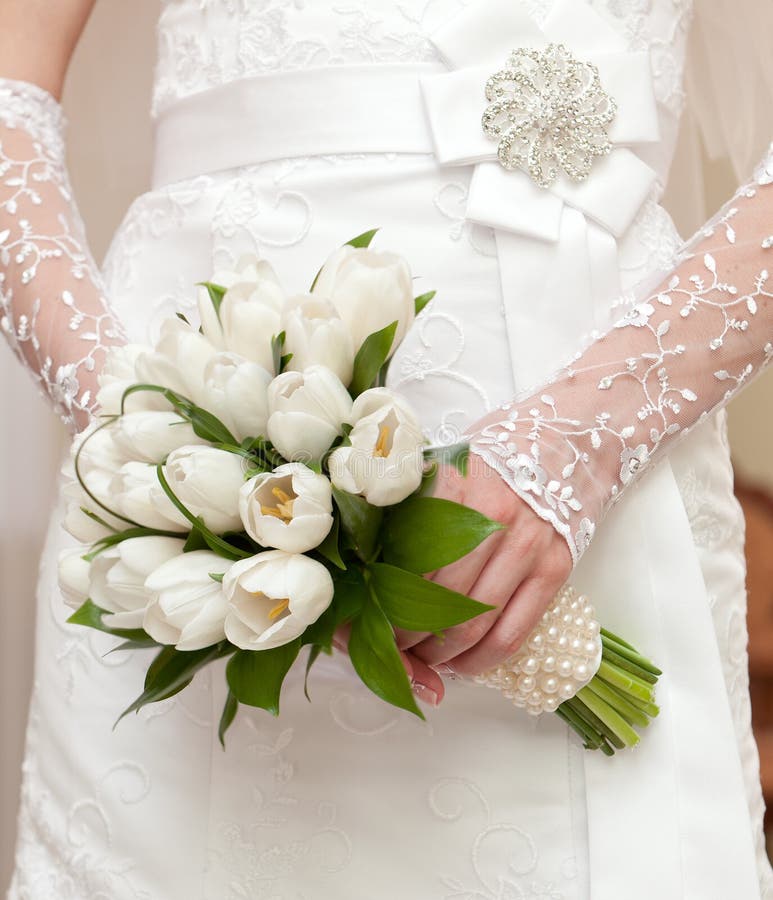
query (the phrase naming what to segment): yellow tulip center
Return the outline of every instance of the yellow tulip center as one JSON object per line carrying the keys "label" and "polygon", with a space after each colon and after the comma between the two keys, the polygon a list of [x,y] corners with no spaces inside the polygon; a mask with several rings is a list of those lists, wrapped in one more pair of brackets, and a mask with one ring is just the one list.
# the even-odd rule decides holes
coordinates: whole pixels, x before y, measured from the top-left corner
{"label": "yellow tulip center", "polygon": [[270,619],[273,621],[277,619],[289,609],[289,598],[284,598],[277,602],[275,606],[268,613]]}
{"label": "yellow tulip center", "polygon": [[292,497],[279,487],[273,487],[272,494],[277,501],[274,506],[270,506],[261,504],[261,514],[278,518],[287,524],[290,523],[293,517],[293,509],[294,503],[297,497]]}
{"label": "yellow tulip center", "polygon": [[373,457],[383,458],[387,457],[391,448],[391,430],[389,424],[383,423],[379,427],[378,437],[373,452]]}

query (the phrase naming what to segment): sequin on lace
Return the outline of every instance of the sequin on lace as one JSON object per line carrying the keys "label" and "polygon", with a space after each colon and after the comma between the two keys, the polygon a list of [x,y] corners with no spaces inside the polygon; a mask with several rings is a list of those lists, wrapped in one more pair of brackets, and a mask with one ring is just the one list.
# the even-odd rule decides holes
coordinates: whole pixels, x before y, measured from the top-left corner
{"label": "sequin on lace", "polygon": [[103,296],[98,271],[86,245],[83,226],[72,197],[65,162],[62,111],[55,99],[35,85],[0,79],[0,328],[67,426],[75,430],[86,423],[94,408],[96,381],[106,345],[122,341],[122,332]]}

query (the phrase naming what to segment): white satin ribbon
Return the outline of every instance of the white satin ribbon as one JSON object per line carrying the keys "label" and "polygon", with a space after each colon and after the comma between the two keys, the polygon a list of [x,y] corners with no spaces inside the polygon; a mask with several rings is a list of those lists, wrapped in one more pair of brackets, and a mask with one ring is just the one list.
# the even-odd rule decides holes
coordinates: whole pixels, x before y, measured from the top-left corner
{"label": "white satin ribbon", "polygon": [[[658,120],[648,53],[627,51],[624,40],[590,6],[579,0],[558,0],[541,30],[521,4],[512,0],[482,0],[467,7],[431,37],[451,71],[424,76],[421,80],[428,121],[437,158],[441,165],[474,165],[465,214],[470,220],[496,228],[503,274],[502,287],[508,317],[514,376],[519,389],[541,381],[574,350],[580,336],[602,322],[612,300],[620,293],[615,241],[626,233],[648,195],[657,176],[634,152],[638,145],[659,141]],[[504,65],[511,50],[521,47],[543,48],[550,43],[563,43],[579,58],[597,65],[603,87],[617,102],[617,112],[608,132],[613,148],[608,156],[595,160],[588,179],[578,184],[561,173],[549,190],[538,187],[526,172],[505,170],[497,160],[495,143],[482,132],[481,117],[486,104],[484,89],[487,78]],[[573,293],[575,314],[556,319],[552,291]],[[548,248],[539,248],[535,242],[548,242]]]}

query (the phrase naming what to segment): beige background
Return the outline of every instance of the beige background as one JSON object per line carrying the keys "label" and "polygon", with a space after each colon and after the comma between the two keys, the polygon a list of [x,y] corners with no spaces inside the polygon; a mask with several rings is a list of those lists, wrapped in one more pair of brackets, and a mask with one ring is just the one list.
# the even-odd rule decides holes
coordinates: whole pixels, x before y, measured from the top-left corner
{"label": "beige background", "polygon": [[[3,439],[0,443],[0,601],[2,613],[0,636],[0,891],[10,875],[26,706],[32,678],[33,587],[42,537],[49,518],[49,496],[63,435],[5,347],[0,346],[0,419],[3,423]],[[156,0],[101,0],[78,50],[67,85],[65,104],[70,121],[69,144],[73,179],[95,255],[101,260],[111,235],[132,198],[147,188],[152,130],[147,116],[154,51],[153,23],[156,13]],[[768,374],[735,401],[731,410],[731,434],[737,471],[747,478],[767,485],[773,492],[773,415],[773,373]],[[715,208],[732,190],[733,180],[724,166],[713,166],[710,171],[710,208]],[[11,420],[11,397],[14,410],[23,409],[23,418]]]}

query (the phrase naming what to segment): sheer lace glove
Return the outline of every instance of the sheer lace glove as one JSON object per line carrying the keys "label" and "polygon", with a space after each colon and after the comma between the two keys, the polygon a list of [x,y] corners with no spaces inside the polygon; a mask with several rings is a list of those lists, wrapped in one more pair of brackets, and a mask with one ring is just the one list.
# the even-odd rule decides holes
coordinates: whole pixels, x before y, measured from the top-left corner
{"label": "sheer lace glove", "polygon": [[82,222],[73,199],[66,167],[61,107],[51,95],[31,83],[0,79],[0,326],[18,356],[24,362],[67,426],[75,431],[86,425],[95,407],[98,374],[108,345],[123,342],[123,333],[104,296],[99,273],[87,247]]}
{"label": "sheer lace glove", "polygon": [[498,409],[475,427],[470,435],[472,454],[466,479],[449,470],[439,474],[435,495],[466,504],[508,525],[462,560],[431,575],[433,580],[495,606],[492,611],[446,632],[442,638],[405,631],[398,636],[401,650],[444,673],[477,674],[508,658],[519,649],[589,543],[604,514],[643,471],[695,423],[721,406],[773,356],[773,305],[765,264],[773,251],[773,147],[769,158],[754,178],[685,248],[680,264],[655,293],[632,307],[625,317],[556,376],[547,388]]}
{"label": "sheer lace glove", "polygon": [[754,178],[684,248],[679,265],[651,296],[637,303],[611,330],[587,348],[546,387],[527,398],[505,405],[478,424],[472,436],[471,450],[499,474],[515,493],[563,537],[576,564],[607,511],[646,469],[694,425],[722,406],[773,358],[773,287],[767,267],[773,264],[773,144]]}

